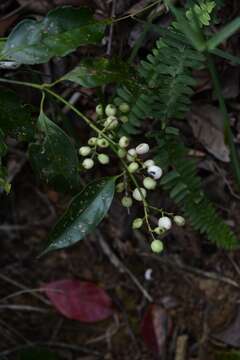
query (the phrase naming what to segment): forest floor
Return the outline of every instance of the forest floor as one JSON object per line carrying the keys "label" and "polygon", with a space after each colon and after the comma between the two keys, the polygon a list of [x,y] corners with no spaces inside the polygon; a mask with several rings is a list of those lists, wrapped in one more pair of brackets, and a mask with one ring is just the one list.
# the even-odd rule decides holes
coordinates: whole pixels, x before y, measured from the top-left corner
{"label": "forest floor", "polygon": [[[12,146],[8,159],[8,165],[13,181],[11,195],[1,195],[0,220],[1,257],[0,268],[0,359],[19,359],[19,350],[37,346],[52,350],[62,359],[83,360],[105,359],[122,360],[148,360],[152,359],[175,360],[216,360],[217,356],[231,348],[240,349],[240,272],[239,251],[229,252],[218,249],[187,225],[183,228],[175,227],[166,240],[166,248],[162,256],[154,255],[147,250],[148,235],[131,231],[131,222],[134,217],[134,211],[129,215],[115,200],[108,216],[97,231],[72,248],[52,253],[37,260],[51,228],[67,206],[69,198],[36,181],[26,156],[25,146],[10,139]],[[215,99],[210,98],[211,84],[207,70],[195,74],[199,84],[193,102],[193,108],[186,121],[180,125],[187,142],[198,162],[199,171],[205,189],[231,227],[239,232],[240,197],[235,187],[224,143],[217,125],[220,116]],[[112,318],[98,324],[90,325],[63,317],[51,305],[41,290],[43,284],[65,278],[72,278],[93,282],[104,288],[112,298],[116,314]],[[41,16],[52,6],[67,4],[91,6],[98,16],[106,17],[112,15],[121,16],[144,6],[148,1],[124,0],[119,1],[83,0],[30,1],[28,6],[26,0],[2,0],[0,6],[0,36],[5,36],[18,21],[27,15],[37,14]],[[240,143],[239,110],[239,68],[220,61],[219,66],[224,93],[228,101],[236,143]],[[143,29],[139,24],[130,19],[114,28],[108,53],[126,56],[131,52],[132,45]],[[82,56],[98,53],[99,49],[82,48],[77,54],[35,69],[51,76],[63,73]],[[66,90],[69,96],[79,92],[78,106],[89,115],[93,113],[97,96],[94,90],[81,90],[72,88]],[[236,1],[228,1],[220,16],[224,24],[240,11],[240,4]],[[138,55],[143,58],[155,43],[156,34],[150,32]],[[155,356],[144,343],[151,341],[152,335],[156,338],[159,354]],[[82,138],[86,137],[84,127],[80,126],[72,114],[66,112]],[[162,207],[175,208],[165,195],[158,193]],[[34,104],[39,100],[34,92],[27,91],[24,95],[28,102]],[[238,47],[234,54],[239,55],[239,38],[237,35],[228,45],[230,49]],[[168,18],[163,14],[159,21],[164,24]]]}

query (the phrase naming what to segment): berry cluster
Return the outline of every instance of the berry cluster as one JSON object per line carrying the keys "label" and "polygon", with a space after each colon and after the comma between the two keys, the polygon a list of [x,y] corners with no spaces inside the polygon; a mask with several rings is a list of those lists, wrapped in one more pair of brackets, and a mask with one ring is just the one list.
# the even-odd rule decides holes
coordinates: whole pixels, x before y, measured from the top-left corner
{"label": "berry cluster", "polygon": [[[163,250],[163,244],[161,240],[155,238],[156,235],[160,236],[172,227],[172,221],[182,227],[185,223],[185,219],[180,215],[167,214],[164,210],[156,208],[148,204],[147,200],[147,192],[155,190],[157,186],[157,181],[162,177],[163,173],[162,169],[156,164],[153,159],[146,158],[151,149],[148,143],[141,143],[135,147],[129,148],[130,140],[127,136],[119,136],[117,129],[120,124],[128,121],[127,113],[131,110],[127,103],[120,103],[118,107],[109,103],[105,108],[101,105],[96,106],[98,137],[92,137],[88,139],[88,144],[79,149],[79,155],[86,158],[82,162],[82,167],[87,170],[91,169],[95,163],[96,158],[101,165],[107,165],[110,161],[109,155],[103,153],[103,149],[110,148],[115,155],[119,158],[123,171],[118,178],[124,178],[116,184],[116,189],[119,194],[125,193],[121,200],[122,205],[129,210],[132,205],[134,200],[142,203],[144,212],[143,218],[136,218],[132,224],[132,229],[140,229],[145,223],[153,239],[151,246],[152,251],[158,253]],[[150,210],[162,214],[158,221],[158,226],[154,228],[150,227],[149,214]]]}

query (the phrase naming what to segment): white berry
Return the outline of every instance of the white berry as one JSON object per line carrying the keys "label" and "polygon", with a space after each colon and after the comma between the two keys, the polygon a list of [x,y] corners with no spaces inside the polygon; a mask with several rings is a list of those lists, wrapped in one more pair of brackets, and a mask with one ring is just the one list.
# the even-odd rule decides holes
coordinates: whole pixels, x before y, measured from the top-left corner
{"label": "white berry", "polygon": [[146,177],[145,179],[144,177],[143,183],[144,187],[149,190],[154,190],[156,188],[157,182],[153,179],[150,177]]}
{"label": "white berry", "polygon": [[82,166],[86,169],[87,169],[87,170],[92,168],[94,166],[94,162],[91,158],[87,158],[82,162]]}
{"label": "white berry", "polygon": [[98,157],[98,161],[103,165],[104,165],[108,164],[110,160],[109,161],[109,156],[105,154],[101,153],[103,154],[99,154]]}
{"label": "white berry", "polygon": [[82,156],[88,156],[91,152],[91,148],[88,146],[84,146],[79,149],[79,154]]}
{"label": "white berry", "polygon": [[146,197],[146,193],[147,195],[146,189],[142,188],[138,189],[139,188],[135,188],[133,192],[133,198],[138,201],[144,201],[142,200]]}
{"label": "white berry", "polygon": [[140,155],[141,155],[145,154],[149,152],[149,145],[146,143],[141,143],[143,144],[139,144],[136,148],[136,153]]}
{"label": "white berry", "polygon": [[184,226],[186,221],[185,222],[185,218],[179,215],[175,215],[173,219],[175,223],[179,226]]}
{"label": "white berry", "polygon": [[163,243],[159,240],[154,240],[151,244],[151,248],[154,253],[159,253],[163,251]]}
{"label": "white berry", "polygon": [[156,180],[160,178],[161,178],[161,177],[163,173],[162,169],[159,166],[153,165],[147,168],[149,169],[147,170],[148,174],[154,178]]}
{"label": "white berry", "polygon": [[168,230],[172,227],[172,223],[170,218],[165,216],[163,217],[161,217],[158,221],[158,225],[161,229],[162,228],[166,230]]}
{"label": "white berry", "polygon": [[129,143],[129,138],[125,136],[122,136],[119,141],[119,145],[121,148],[125,148],[128,147]]}
{"label": "white berry", "polygon": [[118,125],[118,121],[116,117],[111,115],[112,116],[108,116],[108,117],[105,121],[104,123],[104,127],[108,129],[115,129]]}
{"label": "white berry", "polygon": [[105,113],[108,117],[111,116],[115,116],[117,112],[117,111],[116,107],[112,104],[108,104],[105,109]]}

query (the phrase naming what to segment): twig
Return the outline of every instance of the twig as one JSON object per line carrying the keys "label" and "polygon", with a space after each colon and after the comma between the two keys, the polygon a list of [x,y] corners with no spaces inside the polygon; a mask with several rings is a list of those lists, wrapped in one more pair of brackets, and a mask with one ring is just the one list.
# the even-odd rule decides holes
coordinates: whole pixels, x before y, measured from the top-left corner
{"label": "twig", "polygon": [[229,285],[235,288],[239,289],[240,285],[235,281],[234,280],[224,276],[220,275],[220,274],[199,269],[184,264],[177,261],[173,261],[170,259],[154,255],[147,253],[141,253],[142,257],[143,256],[149,257],[158,261],[162,263],[163,264],[176,268],[176,267],[181,270],[197,275],[212,279]]}
{"label": "twig", "polygon": [[[111,55],[112,45],[113,33],[114,29],[114,25],[113,23],[110,25],[109,34],[107,48],[106,54],[109,56]],[[113,0],[112,3],[111,17],[113,18],[115,17],[116,5],[116,0]]]}
{"label": "twig", "polygon": [[104,253],[109,259],[112,264],[122,273],[126,273],[131,279],[137,287],[142,293],[145,298],[150,302],[154,302],[151,296],[147,291],[141,284],[139,281],[133,274],[118,258],[113,252],[107,243],[104,239],[100,231],[97,231],[98,241]]}
{"label": "twig", "polygon": [[49,310],[44,309],[37,307],[26,305],[25,305],[8,304],[4,305],[0,305],[0,311],[2,310],[6,310],[23,311],[39,312],[42,313],[49,313]]}
{"label": "twig", "polygon": [[0,353],[0,357],[7,356],[18,352],[22,350],[29,349],[38,346],[53,348],[57,348],[65,350],[69,350],[69,351],[82,353],[94,355],[99,358],[103,359],[103,353],[102,355],[99,351],[91,350],[83,346],[80,346],[63,343],[57,342],[52,343],[50,342],[36,342],[34,343],[16,347],[9,350],[3,351]]}
{"label": "twig", "polygon": [[177,338],[176,351],[175,356],[175,360],[186,360],[187,351],[188,337],[187,335],[182,335]]}

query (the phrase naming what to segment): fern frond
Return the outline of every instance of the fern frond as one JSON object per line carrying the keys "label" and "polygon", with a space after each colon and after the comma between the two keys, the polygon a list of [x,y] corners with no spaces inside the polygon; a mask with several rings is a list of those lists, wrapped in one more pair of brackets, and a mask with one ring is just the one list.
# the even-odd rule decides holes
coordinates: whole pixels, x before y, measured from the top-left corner
{"label": "fern frond", "polygon": [[195,161],[187,156],[187,150],[184,145],[180,140],[179,136],[167,134],[162,132],[158,147],[158,154],[156,158],[157,163],[169,171],[162,179],[161,182],[162,187],[167,191],[174,202],[182,208],[186,216],[194,228],[207,236],[209,240],[213,242],[218,246],[227,249],[231,249],[236,248],[239,244],[234,234],[221,218],[209,200],[203,192],[202,189],[201,181],[197,174],[197,167]]}
{"label": "fern frond", "polygon": [[184,41],[181,41],[182,34],[173,30],[169,30],[161,39],[156,42],[156,46],[146,60],[141,62],[138,73],[140,86],[137,92],[126,87],[118,89],[118,97],[127,102],[133,107],[129,115],[129,120],[127,124],[123,126],[124,130],[130,134],[138,132],[142,124],[142,120],[146,118],[151,118],[158,119],[164,124],[173,118],[182,119],[190,107],[191,102],[190,99],[194,92],[192,88],[195,84],[192,74],[193,69],[199,68],[202,64],[204,60],[204,56],[200,54]]}

